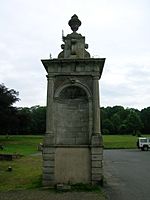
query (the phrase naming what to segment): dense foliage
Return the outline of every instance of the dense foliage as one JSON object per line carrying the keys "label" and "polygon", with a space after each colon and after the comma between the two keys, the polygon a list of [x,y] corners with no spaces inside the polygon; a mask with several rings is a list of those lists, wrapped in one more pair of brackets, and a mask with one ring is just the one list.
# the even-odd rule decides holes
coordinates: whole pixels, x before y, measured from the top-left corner
{"label": "dense foliage", "polygon": [[6,88],[4,84],[0,84],[0,131],[3,132],[9,132],[14,126],[15,117],[17,110],[16,108],[12,106],[15,102],[19,101],[18,94],[19,96],[19,93],[12,89],[10,89]]}
{"label": "dense foliage", "polygon": [[145,108],[140,111],[138,109],[130,108],[124,109],[124,107],[120,106],[115,106],[113,107],[105,107],[107,108],[102,107],[101,110],[101,121],[102,133],[105,134],[131,134],[136,135],[145,134],[149,134],[150,132],[150,107]]}
{"label": "dense foliage", "polygon": [[19,101],[18,95],[20,94],[13,89],[9,89],[2,84],[0,84],[0,134],[41,134],[45,133],[46,113],[46,108],[44,107],[38,106],[34,106],[30,108],[25,107],[23,108],[19,108],[11,106],[16,102]]}
{"label": "dense foliage", "polygon": [[[17,108],[12,106],[16,101],[20,101],[18,97],[19,93],[12,89],[8,89],[2,84],[0,84],[0,134],[44,134],[46,127],[46,107],[38,106],[34,106],[30,108],[26,107]],[[138,109],[130,108],[125,108],[121,106],[116,106],[112,107],[105,107],[107,108],[101,107],[101,126],[103,134],[131,134],[135,135],[146,134],[150,134],[150,107],[145,108],[140,111]]]}

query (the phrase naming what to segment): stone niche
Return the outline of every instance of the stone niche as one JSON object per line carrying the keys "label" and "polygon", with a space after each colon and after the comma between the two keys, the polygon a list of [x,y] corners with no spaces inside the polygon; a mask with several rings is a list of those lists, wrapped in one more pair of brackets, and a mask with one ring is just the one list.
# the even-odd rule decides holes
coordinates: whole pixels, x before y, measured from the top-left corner
{"label": "stone niche", "polygon": [[48,74],[47,77],[48,82],[47,93],[47,106],[46,127],[46,131],[43,148],[43,186],[54,186],[57,184],[74,184],[78,183],[91,184],[100,184],[103,179],[102,161],[103,159],[103,145],[100,127],[100,117],[99,94],[99,80],[101,76],[105,60],[105,58],[90,58],[90,54],[85,49],[89,48],[85,41],[85,37],[77,33],[77,31],[81,23],[77,16],[74,14],[69,22],[69,25],[73,32],[65,37],[63,35],[63,40],[64,44],[60,46],[64,49],[59,54],[57,59],[53,59],[41,60]]}

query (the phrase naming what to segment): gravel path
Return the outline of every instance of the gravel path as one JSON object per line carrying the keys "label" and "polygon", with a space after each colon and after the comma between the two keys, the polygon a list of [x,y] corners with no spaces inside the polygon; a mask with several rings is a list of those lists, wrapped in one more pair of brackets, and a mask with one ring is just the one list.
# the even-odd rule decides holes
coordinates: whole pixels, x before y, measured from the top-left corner
{"label": "gravel path", "polygon": [[104,198],[100,193],[92,192],[64,192],[58,193],[46,190],[21,190],[19,191],[14,191],[4,192],[0,192],[0,200],[105,200],[105,196]]}

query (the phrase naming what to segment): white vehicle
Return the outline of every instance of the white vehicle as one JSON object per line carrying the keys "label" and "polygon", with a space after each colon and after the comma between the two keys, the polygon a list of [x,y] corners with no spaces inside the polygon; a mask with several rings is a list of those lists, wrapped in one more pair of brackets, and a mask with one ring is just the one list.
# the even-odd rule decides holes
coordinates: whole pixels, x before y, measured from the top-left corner
{"label": "white vehicle", "polygon": [[139,137],[141,138],[138,138],[137,145],[138,148],[144,151],[148,151],[148,150],[150,147],[150,138],[143,137]]}

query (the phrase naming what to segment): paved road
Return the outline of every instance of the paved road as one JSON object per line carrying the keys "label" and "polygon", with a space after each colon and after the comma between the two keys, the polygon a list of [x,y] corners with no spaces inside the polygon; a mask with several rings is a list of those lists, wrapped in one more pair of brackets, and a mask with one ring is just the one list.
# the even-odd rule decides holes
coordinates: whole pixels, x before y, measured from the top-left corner
{"label": "paved road", "polygon": [[99,193],[93,192],[63,192],[57,193],[59,192],[54,192],[46,190],[47,191],[33,190],[20,190],[16,191],[12,191],[4,192],[0,192],[0,200],[105,200],[105,197]]}
{"label": "paved road", "polygon": [[104,153],[104,172],[106,180],[106,192],[107,190],[109,196],[108,199],[113,200],[150,200],[150,151],[145,152],[138,150],[105,150]]}

